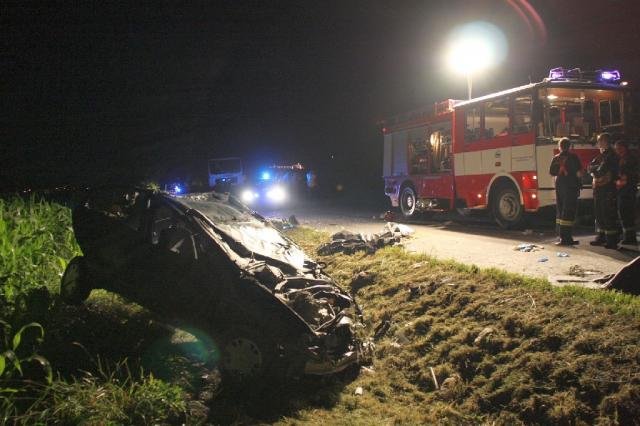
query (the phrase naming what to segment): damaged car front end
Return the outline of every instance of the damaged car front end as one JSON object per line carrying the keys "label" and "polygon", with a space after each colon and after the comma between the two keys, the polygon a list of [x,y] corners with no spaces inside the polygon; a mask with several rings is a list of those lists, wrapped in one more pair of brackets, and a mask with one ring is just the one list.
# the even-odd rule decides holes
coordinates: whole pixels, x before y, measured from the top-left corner
{"label": "damaged car front end", "polygon": [[71,261],[62,279],[61,294],[67,302],[78,303],[87,298],[92,288],[103,288],[117,293],[153,311],[172,322],[189,325],[209,334],[217,344],[219,365],[223,370],[237,377],[323,375],[336,373],[364,362],[366,352],[361,337],[364,328],[361,311],[353,297],[343,290],[294,243],[263,219],[226,194],[207,193],[178,196],[136,188],[93,190],[73,212],[74,233],[84,255]]}

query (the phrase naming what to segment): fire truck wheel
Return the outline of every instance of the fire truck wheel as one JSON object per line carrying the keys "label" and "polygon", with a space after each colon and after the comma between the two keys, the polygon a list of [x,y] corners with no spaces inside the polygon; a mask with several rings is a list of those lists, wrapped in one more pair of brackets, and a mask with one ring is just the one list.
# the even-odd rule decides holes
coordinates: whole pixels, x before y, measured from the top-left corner
{"label": "fire truck wheel", "polygon": [[520,224],[523,218],[524,208],[520,202],[520,198],[518,192],[515,188],[507,186],[498,189],[492,199],[492,205],[491,207],[494,219],[500,227],[507,229],[516,227]]}
{"label": "fire truck wheel", "polygon": [[401,190],[400,199],[400,208],[402,215],[406,218],[412,217],[415,213],[416,209],[416,194],[414,189],[410,186],[406,186]]}

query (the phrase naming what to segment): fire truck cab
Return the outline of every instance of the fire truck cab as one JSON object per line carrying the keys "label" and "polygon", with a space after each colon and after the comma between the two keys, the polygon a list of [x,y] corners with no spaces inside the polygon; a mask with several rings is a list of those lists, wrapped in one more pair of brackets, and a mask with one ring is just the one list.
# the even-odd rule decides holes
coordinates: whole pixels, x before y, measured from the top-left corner
{"label": "fire truck cab", "polygon": [[[422,211],[441,211],[455,209],[489,209],[499,226],[506,228],[515,227],[521,222],[524,212],[535,212],[542,207],[555,204],[554,182],[548,172],[551,159],[557,152],[557,143],[563,136],[572,139],[572,148],[586,165],[598,153],[595,144],[597,134],[605,131],[612,134],[614,140],[631,137],[631,111],[630,90],[616,70],[583,71],[554,68],[543,81],[514,88],[466,101],[449,100],[437,103],[433,107],[397,116],[383,123],[384,145],[383,174],[386,194],[394,207],[398,207],[405,218]],[[585,174],[580,198],[592,198],[590,176]]]}

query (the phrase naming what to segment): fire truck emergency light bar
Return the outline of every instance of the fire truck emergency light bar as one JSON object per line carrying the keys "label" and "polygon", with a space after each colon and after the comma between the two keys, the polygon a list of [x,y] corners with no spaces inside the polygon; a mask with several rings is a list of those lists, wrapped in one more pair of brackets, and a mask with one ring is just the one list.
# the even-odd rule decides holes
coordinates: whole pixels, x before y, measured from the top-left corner
{"label": "fire truck emergency light bar", "polygon": [[621,81],[621,73],[617,70],[609,70],[583,71],[579,68],[569,69],[565,69],[561,67],[550,69],[548,80],[583,80],[598,81],[604,83],[608,83],[612,84]]}

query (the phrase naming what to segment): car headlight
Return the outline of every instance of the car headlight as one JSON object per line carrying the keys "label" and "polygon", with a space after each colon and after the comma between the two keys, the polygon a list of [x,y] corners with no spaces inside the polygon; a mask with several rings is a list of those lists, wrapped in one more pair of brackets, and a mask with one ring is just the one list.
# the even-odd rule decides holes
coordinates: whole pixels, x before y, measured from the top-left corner
{"label": "car headlight", "polygon": [[241,197],[242,201],[246,203],[250,203],[254,201],[258,196],[258,194],[252,190],[248,189],[246,189],[241,193]]}
{"label": "car headlight", "polygon": [[286,197],[286,193],[284,189],[282,187],[278,186],[273,186],[267,191],[266,195],[269,200],[276,202],[280,202],[284,201]]}

